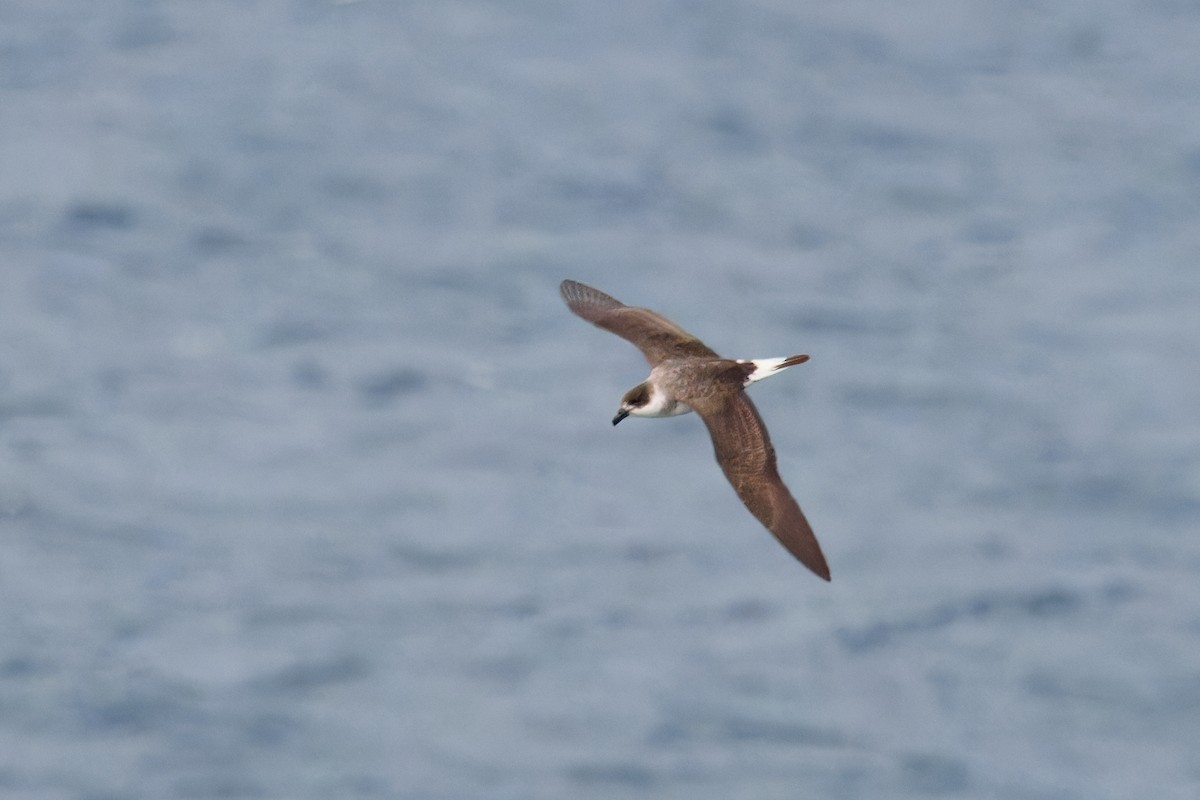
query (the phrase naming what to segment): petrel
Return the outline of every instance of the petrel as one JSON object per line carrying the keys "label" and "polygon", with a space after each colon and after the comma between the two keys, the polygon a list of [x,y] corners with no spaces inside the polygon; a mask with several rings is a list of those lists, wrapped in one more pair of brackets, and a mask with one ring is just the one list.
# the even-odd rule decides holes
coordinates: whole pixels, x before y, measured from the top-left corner
{"label": "petrel", "polygon": [[780,358],[734,360],[722,357],[674,323],[650,309],[628,306],[603,292],[573,280],[563,280],[559,290],[570,309],[580,317],[633,343],[643,354],[652,368],[647,380],[625,393],[612,425],[616,425],[627,416],[660,417],[696,412],[706,424],[713,443],[716,459],[742,502],[794,557],[824,580],[830,580],[830,571],[810,525],[778,473],[774,449],[762,418],[744,389],[750,384],[808,360],[807,354]]}

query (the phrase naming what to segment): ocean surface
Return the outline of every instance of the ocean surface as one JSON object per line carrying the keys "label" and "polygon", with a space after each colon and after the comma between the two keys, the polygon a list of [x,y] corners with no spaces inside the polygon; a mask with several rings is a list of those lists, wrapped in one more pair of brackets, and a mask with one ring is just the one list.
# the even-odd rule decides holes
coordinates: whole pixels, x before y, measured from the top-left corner
{"label": "ocean surface", "polygon": [[[5,0],[0,5],[0,794],[5,800],[223,798],[689,798],[992,798],[996,800],[1192,800],[1200,795],[1200,18],[1193,2],[1048,0],[669,1]],[[812,355],[810,362],[753,388],[788,482],[818,532],[834,576],[827,585],[796,564],[734,498],[696,416],[610,425],[619,397],[648,371],[633,347],[569,314],[557,294],[564,277],[661,311],[729,357]]]}

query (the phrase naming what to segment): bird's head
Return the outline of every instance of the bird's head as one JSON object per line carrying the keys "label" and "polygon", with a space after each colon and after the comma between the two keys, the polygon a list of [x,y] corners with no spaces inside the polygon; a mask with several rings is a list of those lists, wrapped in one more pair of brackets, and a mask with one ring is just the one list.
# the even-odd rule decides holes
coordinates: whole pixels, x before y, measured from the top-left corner
{"label": "bird's head", "polygon": [[619,409],[612,421],[614,426],[631,414],[636,416],[650,404],[652,394],[651,389],[647,383],[643,383],[626,392],[622,399]]}

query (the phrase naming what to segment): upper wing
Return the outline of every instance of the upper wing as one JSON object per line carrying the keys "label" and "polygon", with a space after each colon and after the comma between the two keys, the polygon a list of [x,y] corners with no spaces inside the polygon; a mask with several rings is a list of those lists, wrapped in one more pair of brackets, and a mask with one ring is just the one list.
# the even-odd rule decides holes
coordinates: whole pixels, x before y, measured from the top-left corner
{"label": "upper wing", "polygon": [[664,317],[649,309],[627,306],[614,298],[589,286],[570,280],[564,280],[559,287],[562,295],[571,310],[580,317],[629,341],[641,351],[652,367],[669,358],[695,357],[720,358],[717,354],[696,338]]}
{"label": "upper wing", "polygon": [[777,472],[775,453],[763,421],[749,397],[742,391],[726,395],[716,407],[706,407],[704,403],[692,404],[709,428],[718,462],[740,498],[753,515],[773,534],[794,557],[823,579],[830,580],[830,572],[818,542],[802,511]]}

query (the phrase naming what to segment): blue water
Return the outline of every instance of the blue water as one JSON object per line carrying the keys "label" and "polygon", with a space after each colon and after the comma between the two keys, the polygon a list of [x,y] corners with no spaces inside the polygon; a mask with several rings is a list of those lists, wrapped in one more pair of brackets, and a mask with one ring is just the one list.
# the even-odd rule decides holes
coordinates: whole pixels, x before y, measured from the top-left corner
{"label": "blue water", "polygon": [[[4,0],[0,12],[0,790],[4,798],[799,798],[1191,799],[1200,795],[1200,445],[1200,16],[1189,3],[1000,2],[511,2]],[[662,311],[730,357],[812,354],[811,362],[753,388],[788,481],[820,536],[835,578],[826,586],[791,559],[734,499],[695,416],[609,425],[621,394],[647,372],[634,348],[568,314],[556,291],[566,276]]]}

